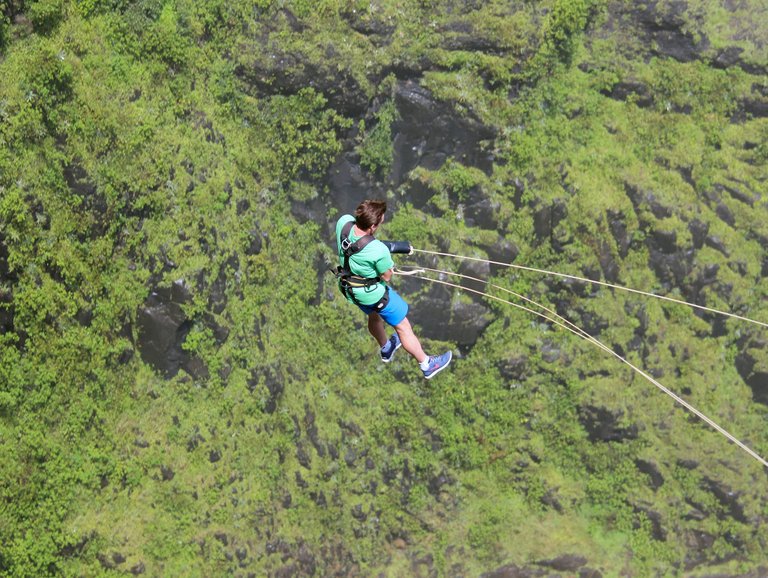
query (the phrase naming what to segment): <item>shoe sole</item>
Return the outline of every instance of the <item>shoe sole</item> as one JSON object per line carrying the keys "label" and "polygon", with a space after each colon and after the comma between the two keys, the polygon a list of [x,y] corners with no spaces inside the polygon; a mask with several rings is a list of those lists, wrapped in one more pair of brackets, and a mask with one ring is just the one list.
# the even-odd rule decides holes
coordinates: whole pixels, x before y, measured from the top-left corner
{"label": "shoe sole", "polygon": [[452,360],[452,354],[447,363],[439,368],[437,369],[428,376],[425,375],[425,379],[429,380],[430,379],[436,375],[444,369],[449,366]]}
{"label": "shoe sole", "polygon": [[388,363],[392,361],[393,358],[396,351],[402,346],[402,342],[398,342],[398,343],[395,347],[388,359],[386,359],[383,357],[381,357],[381,361],[384,363]]}

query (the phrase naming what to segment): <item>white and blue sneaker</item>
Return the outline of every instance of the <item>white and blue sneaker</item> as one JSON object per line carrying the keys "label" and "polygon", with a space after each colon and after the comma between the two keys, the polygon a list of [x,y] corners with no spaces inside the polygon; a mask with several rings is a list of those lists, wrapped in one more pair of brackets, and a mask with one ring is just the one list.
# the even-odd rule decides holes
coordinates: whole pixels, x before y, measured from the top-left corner
{"label": "white and blue sneaker", "polygon": [[385,346],[381,348],[380,352],[381,360],[385,363],[389,363],[392,359],[396,350],[400,348],[402,344],[397,333],[394,333],[390,338]]}
{"label": "white and blue sneaker", "polygon": [[441,355],[430,356],[428,360],[428,368],[423,370],[424,376],[426,379],[430,379],[449,365],[452,359],[452,351],[448,351]]}

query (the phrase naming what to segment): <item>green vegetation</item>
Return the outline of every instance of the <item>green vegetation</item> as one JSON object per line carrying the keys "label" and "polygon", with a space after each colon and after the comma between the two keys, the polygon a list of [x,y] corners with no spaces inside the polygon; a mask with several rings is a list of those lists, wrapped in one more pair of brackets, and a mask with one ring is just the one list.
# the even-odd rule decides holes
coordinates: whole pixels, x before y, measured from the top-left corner
{"label": "green vegetation", "polygon": [[[386,237],[408,239],[417,247],[487,258],[491,247],[516,247],[519,264],[599,277],[768,321],[766,268],[768,151],[766,13],[760,2],[660,1],[649,18],[667,18],[679,35],[674,45],[642,28],[635,3],[621,0],[519,2],[282,0],[0,0],[0,576],[18,576],[479,575],[509,564],[558,571],[545,563],[561,556],[585,559],[565,576],[590,567],[607,577],[754,574],[765,570],[768,533],[764,468],[604,352],[521,311],[487,299],[477,321],[489,324],[440,377],[426,383],[405,353],[383,367],[358,312],[342,300],[323,264],[335,255],[328,236],[331,220],[355,207],[334,207],[326,175],[341,152],[355,152],[365,175],[383,184],[397,209],[386,222]],[[719,323],[680,306],[495,268],[493,282],[558,310],[710,416],[765,457],[768,453],[764,378],[768,372],[764,331],[733,320]],[[450,155],[437,167],[417,166],[399,183],[387,182],[396,157],[397,84],[416,82],[457,118],[487,127],[493,136],[476,144],[493,161],[489,170]],[[176,372],[153,367],[141,345],[153,297],[186,286],[190,296],[173,301],[183,341],[175,354],[191,361]],[[488,201],[490,226],[464,219],[478,199]],[[425,304],[431,285],[414,286],[407,297],[416,309]],[[429,352],[458,346],[438,335],[423,339]],[[447,317],[472,300],[458,292],[450,297]]]}

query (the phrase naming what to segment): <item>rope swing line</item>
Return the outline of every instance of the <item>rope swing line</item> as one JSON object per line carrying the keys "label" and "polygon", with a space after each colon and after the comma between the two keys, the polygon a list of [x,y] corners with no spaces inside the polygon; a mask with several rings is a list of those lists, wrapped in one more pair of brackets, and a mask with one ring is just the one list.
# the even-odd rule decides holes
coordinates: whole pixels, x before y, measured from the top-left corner
{"label": "rope swing line", "polygon": [[[462,274],[424,267],[407,271],[395,270],[396,274],[411,276],[418,279],[440,284],[471,292],[523,310],[530,313],[543,318],[571,332],[610,354],[639,374],[680,405],[699,418],[764,466],[768,468],[768,462],[753,450],[706,415],[684,400],[655,379],[582,329],[547,307],[511,290],[489,282],[485,280]],[[418,274],[427,271],[433,272],[438,274],[458,277],[485,284],[490,287],[507,293],[548,313],[551,317],[541,312],[482,291],[462,286],[448,281],[426,277]]]}
{"label": "rope swing line", "polygon": [[413,248],[413,253],[421,253],[448,257],[465,260],[476,261],[511,268],[570,279],[598,285],[671,302],[687,306],[701,310],[737,319],[768,328],[768,323],[762,322],[732,313],[715,309],[674,298],[614,284],[602,281],[596,280],[530,267],[478,258],[458,255],[448,253],[424,250]]}

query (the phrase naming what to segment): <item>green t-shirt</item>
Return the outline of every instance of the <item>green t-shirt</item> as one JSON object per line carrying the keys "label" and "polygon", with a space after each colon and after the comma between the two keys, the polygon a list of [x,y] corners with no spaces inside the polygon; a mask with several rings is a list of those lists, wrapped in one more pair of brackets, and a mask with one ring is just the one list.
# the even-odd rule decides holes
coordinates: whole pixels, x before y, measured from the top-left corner
{"label": "green t-shirt", "polygon": [[[381,241],[374,240],[369,243],[359,252],[351,256],[349,260],[349,267],[353,274],[368,278],[373,278],[386,272],[394,266],[389,249]],[[353,289],[355,297],[361,305],[373,305],[383,297],[385,290],[385,284],[381,282],[369,287]],[[340,265],[344,266],[344,257],[340,241],[341,232],[345,224],[356,219],[351,215],[344,215],[336,223],[336,239]],[[349,236],[350,242],[354,242],[362,237],[354,234],[354,226]]]}

